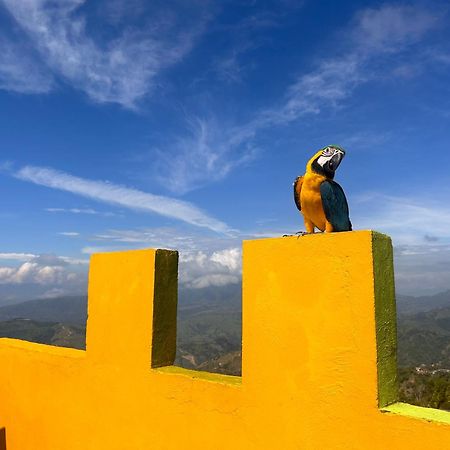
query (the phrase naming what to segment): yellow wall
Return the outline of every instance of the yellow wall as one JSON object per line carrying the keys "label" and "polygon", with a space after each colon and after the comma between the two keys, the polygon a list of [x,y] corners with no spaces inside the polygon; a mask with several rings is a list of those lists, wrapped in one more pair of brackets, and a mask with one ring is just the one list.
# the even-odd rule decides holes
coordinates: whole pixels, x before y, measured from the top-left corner
{"label": "yellow wall", "polygon": [[243,270],[243,378],[200,373],[163,365],[172,364],[174,352],[177,254],[173,252],[146,250],[93,255],[90,268],[87,352],[53,347],[9,339],[0,339],[0,428],[6,428],[6,450],[28,450],[259,449],[445,449],[450,447],[450,413],[398,404],[386,407],[386,403],[395,402],[395,353],[391,246],[388,238],[368,231],[249,241],[244,243]]}

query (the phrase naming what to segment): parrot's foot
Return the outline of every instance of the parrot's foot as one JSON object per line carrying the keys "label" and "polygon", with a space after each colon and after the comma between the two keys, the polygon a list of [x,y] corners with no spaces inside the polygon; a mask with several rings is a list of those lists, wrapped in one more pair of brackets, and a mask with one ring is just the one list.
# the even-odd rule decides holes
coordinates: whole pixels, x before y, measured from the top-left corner
{"label": "parrot's foot", "polygon": [[292,234],[286,234],[282,236],[284,237],[288,237],[297,236],[298,238],[305,235],[310,234],[304,231],[299,231]]}

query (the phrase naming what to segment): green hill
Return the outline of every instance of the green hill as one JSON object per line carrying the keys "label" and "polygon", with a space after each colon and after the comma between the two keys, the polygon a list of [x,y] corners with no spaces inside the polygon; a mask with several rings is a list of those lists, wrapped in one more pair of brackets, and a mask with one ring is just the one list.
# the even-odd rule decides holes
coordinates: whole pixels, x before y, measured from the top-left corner
{"label": "green hill", "polygon": [[417,297],[409,296],[397,295],[397,309],[400,314],[416,314],[422,312],[426,312],[441,308],[450,307],[450,291],[446,291],[430,296],[421,296]]}
{"label": "green hill", "polygon": [[47,344],[64,347],[69,347],[79,349],[85,349],[85,328],[81,326],[71,325],[61,323],[47,322],[40,322],[27,319],[16,319],[12,320],[0,322],[0,337],[6,337],[19,339],[38,343]]}
{"label": "green hill", "polygon": [[[240,357],[242,333],[241,328],[242,324],[241,285],[234,285],[221,288],[187,289],[180,289],[178,310],[177,353],[176,365],[203,370],[219,370],[234,374],[240,374]],[[443,305],[447,300],[449,292],[430,297],[412,298],[399,296],[398,335],[398,361],[400,367],[416,367],[422,364],[429,366],[436,363],[443,368],[450,368],[450,307],[428,310],[435,304]],[[0,308],[0,333],[4,336],[8,335],[34,341],[83,348],[86,318],[86,296],[36,300]],[[64,336],[64,329],[75,333],[71,336]],[[16,318],[31,319],[31,321],[15,320]],[[412,314],[404,311],[422,311]],[[58,339],[58,330],[63,337]]]}
{"label": "green hill", "polygon": [[87,296],[68,296],[53,298],[32,300],[16,304],[0,307],[0,321],[4,321],[19,318],[23,318],[46,322],[60,322],[81,325],[85,325],[87,314]]}
{"label": "green hill", "polygon": [[400,314],[398,317],[398,362],[400,366],[413,366],[437,364],[446,368],[450,368],[450,307],[410,315]]}
{"label": "green hill", "polygon": [[[239,284],[220,288],[182,289],[179,294],[177,333],[177,355],[176,364],[183,367],[209,371],[214,364],[208,365],[209,360],[217,360],[217,368],[221,363],[220,358],[231,352],[241,352],[241,288]],[[85,331],[87,311],[87,296],[72,297],[33,300],[0,308],[0,337],[12,337],[42,343],[79,348],[85,348]],[[240,373],[240,361],[233,365],[233,373]]]}

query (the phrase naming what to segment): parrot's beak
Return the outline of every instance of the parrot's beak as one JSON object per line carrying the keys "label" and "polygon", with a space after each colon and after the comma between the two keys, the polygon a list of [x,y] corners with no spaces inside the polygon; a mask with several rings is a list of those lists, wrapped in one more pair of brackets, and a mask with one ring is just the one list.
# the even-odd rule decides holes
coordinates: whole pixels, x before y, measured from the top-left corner
{"label": "parrot's beak", "polygon": [[331,172],[332,173],[334,173],[340,164],[345,154],[343,152],[339,152],[335,154],[334,154],[332,158],[327,162],[327,170]]}

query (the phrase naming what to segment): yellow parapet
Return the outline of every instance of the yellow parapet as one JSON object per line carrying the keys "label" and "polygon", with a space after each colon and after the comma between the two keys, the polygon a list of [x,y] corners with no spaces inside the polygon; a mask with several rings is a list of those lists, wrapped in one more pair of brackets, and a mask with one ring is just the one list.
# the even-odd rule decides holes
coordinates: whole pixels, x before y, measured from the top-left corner
{"label": "yellow parapet", "polygon": [[395,308],[391,243],[388,237],[369,231],[362,231],[243,242],[243,378],[191,371],[171,366],[175,353],[176,319],[177,253],[164,250],[143,250],[93,255],[90,269],[87,338],[87,352],[61,348],[9,339],[0,339],[0,450],[52,450],[269,449],[273,450],[306,449],[450,449],[450,413],[397,403]]}

